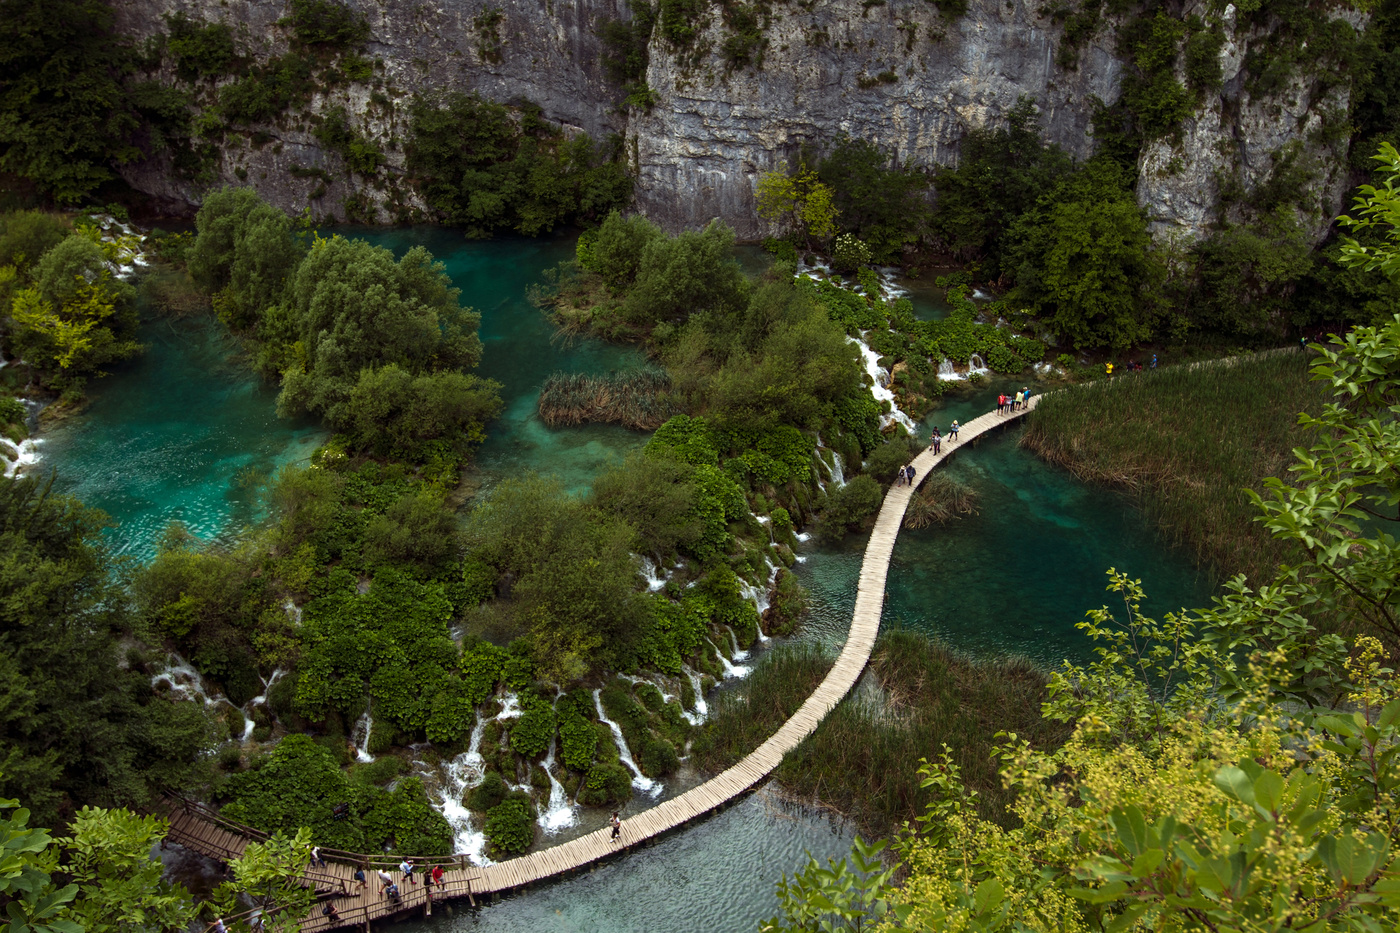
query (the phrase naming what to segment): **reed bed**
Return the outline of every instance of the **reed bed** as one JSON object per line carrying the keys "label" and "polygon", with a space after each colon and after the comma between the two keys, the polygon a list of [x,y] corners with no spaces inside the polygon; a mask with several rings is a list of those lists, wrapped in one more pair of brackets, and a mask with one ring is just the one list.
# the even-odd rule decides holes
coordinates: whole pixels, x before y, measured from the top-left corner
{"label": "reed bed", "polygon": [[617,423],[633,429],[654,430],[679,411],[670,395],[670,378],[663,370],[645,369],[607,375],[572,373],[554,373],[546,379],[539,398],[539,415],[549,427],[571,426],[589,423]]}
{"label": "reed bed", "polygon": [[951,478],[943,471],[934,471],[926,478],[908,505],[903,522],[904,527],[917,530],[936,524],[943,524],[963,515],[977,514],[978,494],[974,489]]}
{"label": "reed bed", "polygon": [[1085,481],[1121,487],[1134,494],[1151,520],[1220,579],[1243,571],[1254,584],[1270,579],[1281,562],[1292,559],[1290,547],[1272,538],[1256,520],[1257,513],[1244,490],[1262,491],[1265,477],[1286,478],[1294,447],[1307,445],[1307,433],[1297,424],[1299,412],[1318,413],[1329,398],[1326,387],[1308,378],[1310,357],[1293,351],[1137,372],[1045,394],[1033,413],[1020,443],[1046,459],[1063,466]]}
{"label": "reed bed", "polygon": [[[919,759],[935,759],[946,742],[968,785],[978,792],[977,806],[985,817],[1008,825],[1012,794],[1004,788],[991,753],[998,730],[1014,731],[1042,750],[1057,747],[1069,737],[1069,726],[1041,719],[1039,710],[1045,694],[1046,676],[1026,659],[972,660],[917,633],[895,630],[879,636],[867,675],[875,678],[875,690],[858,689],[827,716],[813,735],[786,756],[774,775],[788,793],[838,810],[857,820],[868,835],[887,836],[903,823],[921,816],[931,798],[920,786]],[[742,690],[721,698],[706,735],[713,743],[697,756],[700,766],[717,771],[742,757],[772,732],[804,699],[809,685],[820,679],[816,649],[797,649],[809,654],[773,657],[752,674]]]}

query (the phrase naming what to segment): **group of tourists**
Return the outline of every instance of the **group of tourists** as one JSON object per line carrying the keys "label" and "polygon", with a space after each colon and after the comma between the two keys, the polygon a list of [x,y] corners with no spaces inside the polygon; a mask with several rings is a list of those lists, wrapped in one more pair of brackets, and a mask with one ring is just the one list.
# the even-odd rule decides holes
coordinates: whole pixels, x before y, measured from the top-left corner
{"label": "group of tourists", "polygon": [[1011,395],[1003,394],[998,396],[997,409],[997,414],[1008,414],[1025,408],[1028,404],[1031,394],[1027,386]]}
{"label": "group of tourists", "polygon": [[916,470],[912,463],[900,468],[896,475],[895,481],[894,485],[898,486],[913,485],[916,477]]}

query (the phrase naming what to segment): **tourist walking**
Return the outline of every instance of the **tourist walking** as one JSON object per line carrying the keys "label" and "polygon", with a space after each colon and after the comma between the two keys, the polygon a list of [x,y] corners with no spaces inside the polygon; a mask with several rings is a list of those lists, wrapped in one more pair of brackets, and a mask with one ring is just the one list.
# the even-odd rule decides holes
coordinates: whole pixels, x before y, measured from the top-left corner
{"label": "tourist walking", "polygon": [[440,888],[443,886],[444,873],[441,865],[434,865],[430,873],[433,883]]}
{"label": "tourist walking", "polygon": [[313,866],[325,868],[326,864],[325,860],[321,857],[319,847],[313,846],[310,856],[310,861]]}
{"label": "tourist walking", "polygon": [[332,903],[328,902],[322,907],[322,912],[328,919],[332,923],[339,923],[341,919],[335,907]]}
{"label": "tourist walking", "polygon": [[1113,362],[1108,362],[1105,364],[1106,368],[1106,375],[1111,377],[1113,373]]}
{"label": "tourist walking", "polygon": [[1157,368],[1158,362],[1158,358],[1156,354],[1154,354],[1151,361],[1151,368],[1153,369]]}
{"label": "tourist walking", "polygon": [[361,895],[367,887],[367,880],[365,872],[363,868],[357,868],[353,874],[353,878],[358,884]]}
{"label": "tourist walking", "polygon": [[911,464],[904,468],[904,471],[906,484],[912,486],[916,475],[916,468]]}
{"label": "tourist walking", "polygon": [[1004,410],[1006,405],[1006,396],[1003,394],[999,394],[997,401],[997,414],[1004,414]]}
{"label": "tourist walking", "polygon": [[414,866],[411,859],[406,859],[400,863],[399,868],[402,873],[410,883],[416,885],[417,882],[413,875],[414,870]]}
{"label": "tourist walking", "polygon": [[620,833],[621,823],[619,811],[614,811],[610,820],[611,831],[610,842],[617,842],[620,838]]}
{"label": "tourist walking", "polygon": [[949,437],[950,443],[958,440],[959,424],[957,420],[954,420],[950,426]]}
{"label": "tourist walking", "polygon": [[935,454],[939,454],[941,451],[941,436],[938,428],[934,426],[932,433],[930,444],[930,448]]}
{"label": "tourist walking", "polygon": [[395,903],[399,903],[401,900],[401,895],[399,887],[396,883],[391,882],[387,889],[387,894]]}
{"label": "tourist walking", "polygon": [[1028,387],[1023,387],[1021,395],[1021,405],[1023,411],[1028,407],[1028,405],[1031,394]]}
{"label": "tourist walking", "polygon": [[388,873],[379,868],[377,875],[381,888],[381,895],[382,897],[393,884],[393,879]]}

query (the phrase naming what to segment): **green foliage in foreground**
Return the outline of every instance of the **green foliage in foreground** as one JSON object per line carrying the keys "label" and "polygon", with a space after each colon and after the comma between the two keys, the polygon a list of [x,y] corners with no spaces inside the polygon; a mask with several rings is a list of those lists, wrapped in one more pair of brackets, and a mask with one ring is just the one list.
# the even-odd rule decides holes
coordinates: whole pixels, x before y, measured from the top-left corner
{"label": "green foliage in foreground", "polygon": [[[307,735],[291,735],[282,740],[270,754],[253,762],[250,770],[232,775],[220,792],[229,801],[221,811],[226,817],[269,831],[296,832],[301,826],[310,829],[310,837],[317,845],[361,852],[388,850],[412,855],[443,855],[451,853],[452,831],[445,819],[429,803],[419,777],[406,777],[397,781],[392,791],[359,780],[342,770],[337,758]],[[350,803],[349,816],[337,820],[331,810],[340,803]]]}
{"label": "green foliage in foreground", "polygon": [[450,223],[465,226],[470,236],[487,236],[504,229],[535,236],[563,223],[595,220],[627,205],[631,196],[631,181],[608,149],[583,134],[567,139],[561,130],[542,119],[538,106],[523,105],[518,120],[508,107],[458,93],[436,102],[416,97],[409,109],[410,124],[406,166],[427,203]]}
{"label": "green foliage in foreground", "polygon": [[524,851],[533,843],[536,831],[534,808],[527,795],[518,792],[510,795],[487,814],[484,826],[484,831],[493,848],[505,853],[519,853]]}
{"label": "green foliage in foreground", "polygon": [[[193,897],[183,885],[164,880],[161,860],[151,857],[152,848],[166,837],[169,825],[159,817],[86,807],[73,814],[66,838],[54,839],[46,831],[28,826],[30,813],[15,801],[0,799],[0,901],[5,907],[5,921],[0,928],[11,933],[115,933],[119,931],[184,929],[196,920],[197,910]],[[230,863],[231,879],[218,887],[209,897],[223,917],[243,913],[249,900],[264,911],[266,929],[272,933],[290,933],[297,928],[314,895],[300,883],[312,842],[304,829],[290,839],[278,833],[265,842],[250,844],[242,855]]]}
{"label": "green foliage in foreground", "polygon": [[1309,356],[1296,352],[1235,358],[1216,363],[1158,368],[1046,393],[1030,419],[1021,443],[1086,480],[1125,487],[1137,494],[1154,522],[1218,573],[1243,572],[1252,581],[1268,580],[1290,550],[1287,542],[1270,536],[1257,520],[1257,514],[1245,490],[1263,491],[1264,477],[1284,477],[1291,451],[1306,440],[1297,413],[1319,414],[1328,395],[1321,383],[1307,378]]}

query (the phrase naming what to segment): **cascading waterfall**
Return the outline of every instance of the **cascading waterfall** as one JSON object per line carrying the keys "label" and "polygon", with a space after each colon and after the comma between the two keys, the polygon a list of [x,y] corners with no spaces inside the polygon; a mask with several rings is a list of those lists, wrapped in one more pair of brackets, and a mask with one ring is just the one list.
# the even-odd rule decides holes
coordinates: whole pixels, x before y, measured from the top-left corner
{"label": "cascading waterfall", "polygon": [[284,610],[292,621],[294,625],[300,625],[302,621],[302,609],[294,603],[290,597],[285,600],[283,606]]}
{"label": "cascading waterfall", "polygon": [[4,477],[13,478],[40,460],[38,448],[43,442],[43,438],[29,438],[22,441],[17,444],[6,437],[0,437],[0,442],[12,453],[13,457],[1,457],[5,462]]}
{"label": "cascading waterfall", "polygon": [[209,707],[228,702],[221,696],[212,697],[207,694],[197,671],[177,653],[172,652],[167,656],[167,668],[151,677],[152,688],[163,682],[168,685],[170,692],[185,700],[198,701]]}
{"label": "cascading waterfall", "polygon": [[687,666],[683,666],[683,671],[691,683],[695,699],[693,712],[682,713],[692,725],[701,725],[708,716],[708,706],[704,696],[703,686],[700,674]]}
{"label": "cascading waterfall", "polygon": [[643,775],[633,758],[624,736],[618,724],[608,718],[601,702],[601,690],[596,688],[593,692],[596,710],[600,720],[610,728],[619,751],[619,760],[633,774],[632,787],[654,798],[660,794],[663,789],[663,785]]}
{"label": "cascading waterfall", "polygon": [[750,653],[746,650],[741,649],[738,643],[736,633],[732,627],[725,625],[724,627],[728,633],[730,638],[732,650],[731,660],[736,661],[741,661],[749,659]]}
{"label": "cascading waterfall", "polygon": [[987,372],[987,368],[983,359],[979,354],[974,353],[969,356],[969,373],[976,372]]}
{"label": "cascading waterfall", "polygon": [[244,707],[242,711],[245,716],[245,726],[243,738],[244,743],[250,740],[256,725],[252,717],[254,707],[260,705],[266,705],[268,696],[272,687],[287,673],[280,668],[275,670],[268,678],[262,680],[264,689],[263,693],[251,699]]}
{"label": "cascading waterfall", "polygon": [[543,763],[543,767],[551,785],[550,795],[546,807],[539,817],[537,822],[546,834],[554,834],[577,824],[578,818],[575,807],[569,800],[563,786],[553,774],[556,740],[552,737],[548,753]]}
{"label": "cascading waterfall", "polygon": [[875,399],[880,402],[889,402],[891,412],[881,415],[881,428],[887,427],[894,422],[900,423],[911,433],[916,433],[916,425],[910,417],[896,406],[894,393],[886,384],[890,374],[879,365],[880,355],[861,340],[848,336],[846,340],[857,345],[863,359],[866,372],[871,376],[873,384],[870,388]]}
{"label": "cascading waterfall", "polygon": [[705,640],[714,650],[723,670],[723,674],[726,679],[731,678],[741,678],[747,676],[750,672],[749,667],[734,665],[715,644],[708,636]]}
{"label": "cascading waterfall", "polygon": [[839,488],[847,484],[844,476],[844,464],[843,459],[840,453],[832,450],[831,481]]}
{"label": "cascading waterfall", "polygon": [[945,359],[940,362],[938,370],[938,377],[943,380],[955,380],[959,378],[952,361]]}
{"label": "cascading waterfall", "polygon": [[480,753],[480,746],[488,720],[479,716],[470,738],[469,749],[444,764],[443,798],[438,801],[438,808],[453,830],[455,852],[469,855],[476,865],[491,864],[485,856],[487,842],[484,832],[475,828],[471,814],[462,801],[466,791],[480,784],[484,777],[484,761]]}
{"label": "cascading waterfall", "polygon": [[351,736],[356,758],[360,763],[370,763],[375,760],[375,756],[371,754],[368,747],[373,727],[373,721],[368,705],[365,711],[356,723]]}
{"label": "cascading waterfall", "polygon": [[664,588],[670,574],[663,571],[650,557],[641,556],[642,574],[649,592],[657,592]]}

